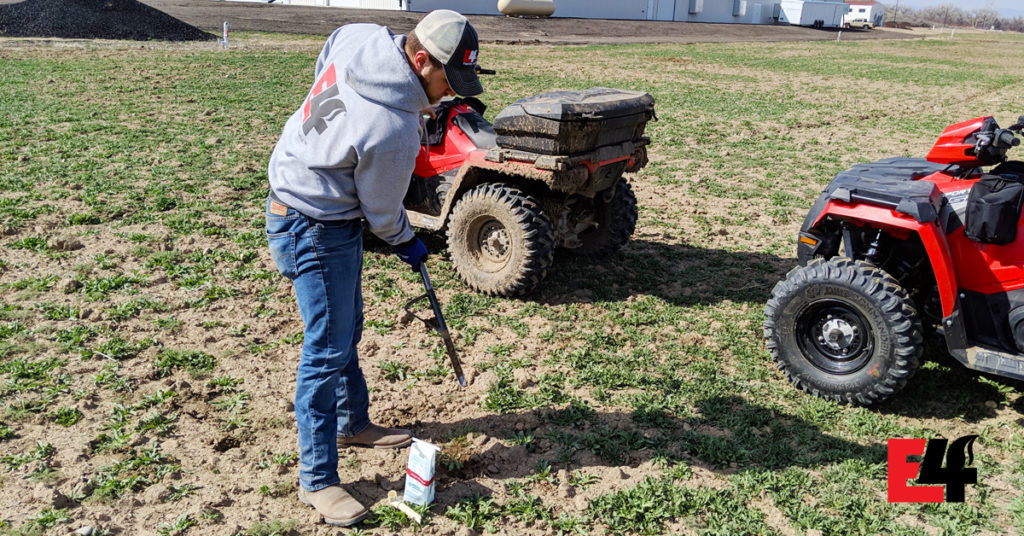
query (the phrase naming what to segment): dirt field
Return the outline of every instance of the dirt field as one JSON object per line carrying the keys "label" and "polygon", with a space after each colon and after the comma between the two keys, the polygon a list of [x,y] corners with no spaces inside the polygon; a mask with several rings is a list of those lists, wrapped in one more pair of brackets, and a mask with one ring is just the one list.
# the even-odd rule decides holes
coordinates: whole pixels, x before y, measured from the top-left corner
{"label": "dirt field", "polygon": [[[609,263],[584,262],[560,256],[542,291],[520,300],[492,300],[467,291],[445,259],[443,235],[426,233],[434,277],[471,384],[456,388],[436,337],[417,322],[403,323],[399,307],[422,288],[381,243],[369,240],[364,281],[367,324],[359,355],[372,392],[371,417],[381,424],[411,427],[417,436],[444,446],[437,498],[426,527],[415,527],[386,507],[360,534],[561,534],[1008,534],[1024,474],[1015,460],[1024,441],[1019,384],[980,378],[930,351],[930,362],[894,402],[869,410],[827,404],[794,389],[774,370],[761,341],[762,309],[770,288],[793,264],[793,237],[811,200],[834,172],[856,162],[895,155],[920,156],[945,124],[986,113],[1016,119],[1023,48],[980,34],[958,41],[608,47],[601,52],[550,44],[835,40],[835,32],[786,27],[472,17],[486,40],[539,46],[489,45],[487,101],[495,111],[522,95],[589,84],[641,88],[657,97],[660,121],[649,125],[652,164],[632,178],[642,215],[633,241]],[[212,44],[0,39],[1,108],[9,112],[0,122],[0,303],[0,535],[67,534],[84,525],[103,535],[342,535],[295,499],[294,370],[302,328],[288,283],[276,275],[261,232],[266,159],[285,119],[305,93],[319,38],[240,34],[229,51]],[[983,430],[984,487],[969,487],[967,510],[886,504],[884,438],[938,434],[953,438]],[[211,32],[226,18],[233,29],[324,34],[347,22],[373,20],[407,32],[419,14],[183,0],[144,2]],[[407,452],[341,450],[344,486],[367,505],[380,504],[389,489],[401,492]],[[843,32],[843,39],[916,36],[912,31]]]}
{"label": "dirt field", "polygon": [[[741,41],[766,42],[835,40],[837,31],[788,26],[718,24],[557,18],[534,19],[475,15],[470,17],[483,42],[569,44],[736,42]],[[328,34],[341,25],[353,22],[372,22],[386,25],[401,33],[409,31],[421,17],[421,13],[247,3],[217,2],[206,0],[142,0],[147,4],[200,28],[219,33],[225,19],[232,30],[316,34]],[[866,31],[844,31],[842,38],[846,40],[907,38],[916,36],[910,31],[880,30]]]}

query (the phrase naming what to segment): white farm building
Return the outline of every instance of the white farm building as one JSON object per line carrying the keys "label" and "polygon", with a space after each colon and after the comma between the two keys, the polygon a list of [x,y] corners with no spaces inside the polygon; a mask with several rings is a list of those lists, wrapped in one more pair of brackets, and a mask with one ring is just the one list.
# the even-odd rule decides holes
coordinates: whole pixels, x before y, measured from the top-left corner
{"label": "white farm building", "polygon": [[[714,23],[774,24],[787,24],[822,27],[840,27],[850,7],[842,0],[554,0],[555,10],[553,17],[637,20],[653,20]],[[277,4],[304,5],[427,12],[436,9],[451,9],[464,14],[501,15],[497,0],[273,0]],[[236,1],[267,1],[263,0],[231,0]]]}

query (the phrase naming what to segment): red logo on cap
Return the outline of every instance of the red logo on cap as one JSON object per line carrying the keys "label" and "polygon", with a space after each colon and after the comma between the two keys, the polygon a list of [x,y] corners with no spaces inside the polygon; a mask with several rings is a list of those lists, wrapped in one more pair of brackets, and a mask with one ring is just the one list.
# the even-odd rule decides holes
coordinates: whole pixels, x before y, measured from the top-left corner
{"label": "red logo on cap", "polygon": [[466,50],[464,54],[463,65],[475,65],[477,60],[478,50]]}

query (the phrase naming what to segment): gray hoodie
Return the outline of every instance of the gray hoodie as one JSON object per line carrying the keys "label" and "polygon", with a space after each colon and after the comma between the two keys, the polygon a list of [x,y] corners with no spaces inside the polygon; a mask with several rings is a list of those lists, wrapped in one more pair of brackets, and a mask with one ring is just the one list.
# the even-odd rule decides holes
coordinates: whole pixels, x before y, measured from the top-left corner
{"label": "gray hoodie", "polygon": [[271,189],[278,200],[313,218],[327,220],[343,220],[365,218],[371,231],[392,246],[414,237],[403,204],[420,146],[420,111],[430,105],[425,91],[407,62],[403,49],[405,37],[392,34],[388,28],[370,24],[351,24],[339,28],[328,39],[316,62],[315,82],[303,104],[288,120],[270,158],[268,173]]}

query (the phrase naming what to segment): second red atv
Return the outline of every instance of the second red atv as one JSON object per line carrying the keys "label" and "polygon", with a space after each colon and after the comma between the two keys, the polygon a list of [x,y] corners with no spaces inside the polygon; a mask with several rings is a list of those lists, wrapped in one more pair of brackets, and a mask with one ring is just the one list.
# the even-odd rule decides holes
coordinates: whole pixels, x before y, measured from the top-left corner
{"label": "second red atv", "polygon": [[470,287],[485,294],[507,296],[522,294],[534,289],[545,276],[553,260],[556,246],[580,255],[606,257],[627,243],[634,231],[637,218],[636,200],[625,174],[639,170],[647,163],[645,125],[654,114],[654,99],[647,93],[601,88],[580,91],[553,91],[517,101],[497,115],[493,125],[483,118],[484,105],[475,99],[455,99],[441,103],[435,110],[436,118],[427,122],[426,135],[404,203],[412,225],[431,230],[447,229],[448,248],[455,270]]}
{"label": "second red atv", "polygon": [[950,354],[968,368],[1016,379],[1024,379],[1024,236],[1020,211],[1024,200],[1024,162],[1006,161],[1007,150],[1018,145],[1024,116],[1009,128],[1001,129],[992,117],[982,117],[947,127],[925,159],[893,158],[855,166],[837,175],[813,205],[799,232],[797,255],[800,265],[776,285],[767,304],[764,330],[768,349],[789,380],[804,391],[832,400],[861,405],[877,403],[901,390],[920,365],[924,332],[933,329],[943,337]]}

